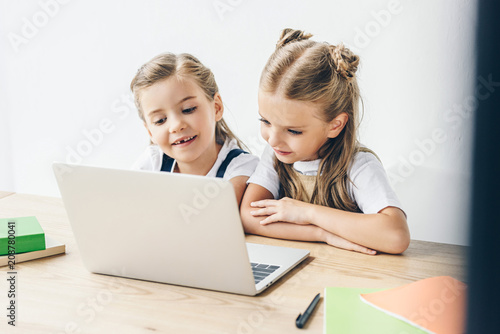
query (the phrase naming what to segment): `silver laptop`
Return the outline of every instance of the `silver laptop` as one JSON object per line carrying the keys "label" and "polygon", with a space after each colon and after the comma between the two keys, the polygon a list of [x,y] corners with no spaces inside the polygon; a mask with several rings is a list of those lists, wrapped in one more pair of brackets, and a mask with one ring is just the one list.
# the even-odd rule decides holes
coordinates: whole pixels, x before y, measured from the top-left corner
{"label": "silver laptop", "polygon": [[222,179],[173,173],[122,170],[58,163],[54,163],[53,168],[80,254],[86,268],[91,272],[193,287],[247,295],[257,295],[310,255],[307,250],[246,243],[235,195],[231,183]]}

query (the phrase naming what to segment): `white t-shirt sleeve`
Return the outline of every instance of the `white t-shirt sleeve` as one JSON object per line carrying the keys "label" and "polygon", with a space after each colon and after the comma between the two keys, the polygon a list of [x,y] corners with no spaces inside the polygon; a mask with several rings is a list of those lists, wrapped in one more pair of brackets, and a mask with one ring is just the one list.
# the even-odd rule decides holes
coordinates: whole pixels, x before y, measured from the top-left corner
{"label": "white t-shirt sleeve", "polygon": [[259,162],[259,158],[251,153],[242,153],[236,157],[229,163],[227,167],[223,179],[229,180],[235,177],[242,176],[246,176],[250,177],[255,170]]}
{"label": "white t-shirt sleeve", "polygon": [[351,197],[357,204],[363,213],[368,214],[377,213],[383,209],[390,206],[400,208],[402,211],[402,206],[395,193],[391,187],[384,169],[381,163],[373,154],[366,152],[358,152],[356,156],[349,175],[353,183],[350,188],[351,192]]}
{"label": "white t-shirt sleeve", "polygon": [[140,157],[136,161],[132,166],[131,169],[136,170],[156,171],[160,171],[163,158],[163,153],[160,148],[156,145],[149,145]]}
{"label": "white t-shirt sleeve", "polygon": [[279,177],[274,167],[274,152],[270,146],[266,145],[266,146],[261,157],[261,159],[254,172],[247,182],[257,184],[265,188],[272,194],[275,199],[278,199],[279,195],[279,185],[280,187]]}

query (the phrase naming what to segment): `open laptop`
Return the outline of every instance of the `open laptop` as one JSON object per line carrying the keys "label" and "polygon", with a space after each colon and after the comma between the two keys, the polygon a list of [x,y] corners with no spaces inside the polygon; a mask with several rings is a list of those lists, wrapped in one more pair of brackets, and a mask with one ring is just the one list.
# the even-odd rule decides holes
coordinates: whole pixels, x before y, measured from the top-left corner
{"label": "open laptop", "polygon": [[232,184],[224,179],[173,173],[121,170],[60,163],[55,162],[53,168],[74,235],[85,267],[91,272],[193,287],[247,295],[257,295],[310,255],[307,250],[246,243],[235,195]]}

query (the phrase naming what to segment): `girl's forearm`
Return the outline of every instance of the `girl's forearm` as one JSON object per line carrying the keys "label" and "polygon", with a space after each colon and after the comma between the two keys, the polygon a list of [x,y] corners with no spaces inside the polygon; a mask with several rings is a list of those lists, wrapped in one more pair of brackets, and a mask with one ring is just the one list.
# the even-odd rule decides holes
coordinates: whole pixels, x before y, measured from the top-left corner
{"label": "girl's forearm", "polygon": [[396,208],[389,207],[376,214],[366,214],[349,212],[318,205],[310,205],[306,213],[307,221],[341,237],[363,246],[384,252],[397,254],[402,252],[407,249],[410,241],[409,232],[405,217],[402,211]]}
{"label": "girl's forearm", "polygon": [[255,217],[250,214],[250,212],[253,208],[241,209],[241,215],[244,229],[246,233],[259,235],[276,238],[303,241],[325,241],[324,235],[325,231],[322,229],[314,225],[300,225],[285,223],[276,223],[264,226],[260,224],[262,217]]}
{"label": "girl's forearm", "polygon": [[299,226],[294,224],[282,223],[276,223],[265,226],[261,225],[260,222],[264,217],[254,217],[250,212],[256,210],[251,205],[252,202],[264,199],[272,199],[273,195],[265,188],[256,184],[250,183],[247,188],[241,203],[240,212],[244,230],[247,233],[283,239],[305,241],[326,241],[326,231],[314,225],[305,225]]}
{"label": "girl's forearm", "polygon": [[235,193],[238,206],[240,206],[243,195],[247,186],[246,181],[248,180],[248,176],[239,176],[232,178],[230,181],[233,186]]}

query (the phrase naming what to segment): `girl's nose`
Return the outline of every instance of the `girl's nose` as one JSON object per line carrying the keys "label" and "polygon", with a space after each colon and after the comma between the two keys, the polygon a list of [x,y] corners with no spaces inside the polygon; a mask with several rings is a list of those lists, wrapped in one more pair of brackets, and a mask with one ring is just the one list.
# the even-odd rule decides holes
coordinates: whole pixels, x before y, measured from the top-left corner
{"label": "girl's nose", "polygon": [[281,140],[278,134],[274,131],[270,131],[268,135],[268,140],[267,140],[270,145],[270,146],[275,147],[280,145]]}
{"label": "girl's nose", "polygon": [[169,120],[169,129],[170,133],[176,133],[181,131],[185,129],[186,128],[186,124],[183,119],[182,117],[176,116],[171,116]]}

